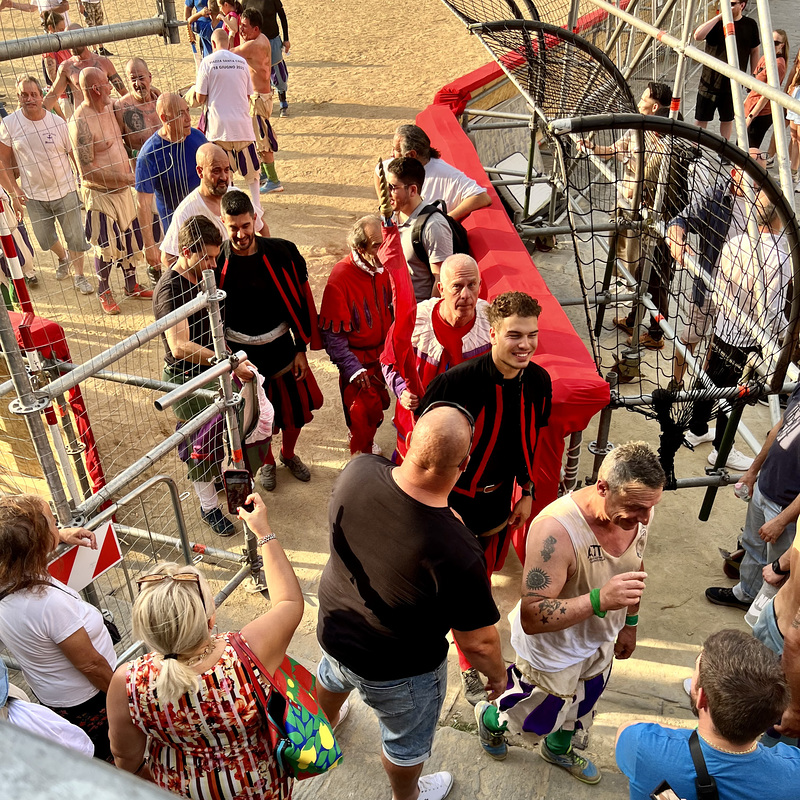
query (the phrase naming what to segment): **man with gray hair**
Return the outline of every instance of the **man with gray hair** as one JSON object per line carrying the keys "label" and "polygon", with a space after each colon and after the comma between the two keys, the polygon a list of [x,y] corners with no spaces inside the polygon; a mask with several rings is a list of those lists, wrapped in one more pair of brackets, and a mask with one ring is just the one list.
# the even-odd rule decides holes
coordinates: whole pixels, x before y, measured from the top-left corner
{"label": "man with gray hair", "polygon": [[374,436],[383,418],[383,411],[389,407],[389,398],[379,360],[393,317],[391,284],[388,272],[381,263],[377,254],[383,240],[381,221],[377,216],[364,216],[356,222],[347,238],[350,253],[333,267],[324,291],[319,319],[325,348],[331,360],[339,368],[339,381],[346,423],[350,432],[350,454],[364,452],[381,453],[374,441]]}
{"label": "man with gray hair", "polygon": [[[448,215],[454,219],[461,221],[473,211],[490,205],[492,201],[487,191],[464,173],[443,160],[439,151],[433,147],[427,134],[421,127],[411,124],[402,124],[396,129],[393,141],[393,158],[405,157],[416,158],[425,168],[425,179],[420,193],[427,203],[444,200]],[[389,161],[385,161],[384,168],[388,166]]]}
{"label": "man with gray hair", "polygon": [[511,725],[513,732],[535,741],[545,737],[538,752],[546,761],[562,768],[584,783],[597,784],[602,776],[595,763],[575,753],[571,741],[576,730],[589,730],[596,704],[608,680],[613,658],[628,659],[635,649],[639,606],[647,575],[643,570],[643,556],[655,507],[660,502],[666,477],[654,451],[645,442],[629,442],[613,449],[602,462],[596,483],[564,496],[545,507],[532,522],[527,537],[521,600],[511,615],[512,627],[511,642],[516,654],[516,663],[508,668],[508,689],[493,705],[482,701],[475,708],[482,748],[495,759],[505,759],[508,747],[503,735]]}

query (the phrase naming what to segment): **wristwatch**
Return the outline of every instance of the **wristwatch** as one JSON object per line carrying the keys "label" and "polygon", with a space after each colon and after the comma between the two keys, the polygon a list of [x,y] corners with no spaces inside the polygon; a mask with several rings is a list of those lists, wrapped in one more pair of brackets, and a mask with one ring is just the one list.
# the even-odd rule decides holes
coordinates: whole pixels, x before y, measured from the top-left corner
{"label": "wristwatch", "polygon": [[783,576],[790,574],[790,569],[784,570],[780,569],[780,559],[775,559],[771,566],[775,574]]}

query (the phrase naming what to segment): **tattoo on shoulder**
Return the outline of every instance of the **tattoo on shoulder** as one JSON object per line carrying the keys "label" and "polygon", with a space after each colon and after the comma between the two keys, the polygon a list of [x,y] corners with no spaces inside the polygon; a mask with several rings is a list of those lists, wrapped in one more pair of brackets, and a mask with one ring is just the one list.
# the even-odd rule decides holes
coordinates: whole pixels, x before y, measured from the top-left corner
{"label": "tattoo on shoulder", "polygon": [[75,120],[76,130],[76,148],[79,161],[81,165],[86,166],[91,165],[94,160],[93,137],[89,126],[85,119],[79,117]]}
{"label": "tattoo on shoulder", "polygon": [[530,589],[535,591],[547,588],[551,582],[549,575],[543,570],[537,567],[535,567],[529,571],[526,577],[526,586]]}
{"label": "tattoo on shoulder", "polygon": [[557,542],[554,536],[548,536],[545,540],[540,554],[543,561],[545,562],[549,561],[555,549]]}

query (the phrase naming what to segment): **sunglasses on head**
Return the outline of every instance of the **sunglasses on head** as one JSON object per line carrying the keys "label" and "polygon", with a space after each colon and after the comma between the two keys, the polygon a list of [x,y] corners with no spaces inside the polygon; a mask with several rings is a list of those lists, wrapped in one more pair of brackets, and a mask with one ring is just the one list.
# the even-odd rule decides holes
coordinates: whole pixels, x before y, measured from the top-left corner
{"label": "sunglasses on head", "polygon": [[170,579],[178,583],[192,583],[196,585],[204,610],[205,608],[205,600],[200,583],[200,576],[194,573],[176,573],[171,575],[165,574],[152,574],[136,579],[136,583],[141,593],[143,586],[159,584],[165,580]]}

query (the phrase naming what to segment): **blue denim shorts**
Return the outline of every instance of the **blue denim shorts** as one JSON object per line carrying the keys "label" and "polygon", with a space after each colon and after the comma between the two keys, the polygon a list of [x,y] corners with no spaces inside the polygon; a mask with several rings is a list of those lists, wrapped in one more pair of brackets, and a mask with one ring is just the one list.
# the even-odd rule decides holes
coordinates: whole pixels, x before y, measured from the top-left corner
{"label": "blue denim shorts", "polygon": [[317,670],[317,678],[324,688],[333,693],[348,693],[354,689],[358,690],[362,699],[377,715],[380,727],[384,754],[391,763],[403,767],[421,764],[430,757],[435,733],[446,693],[447,681],[447,663],[446,658],[436,670],[409,678],[386,681],[367,681],[324,652]]}
{"label": "blue denim shorts", "polygon": [[753,630],[753,635],[765,645],[779,655],[782,655],[784,647],[784,638],[779,629],[775,618],[774,603],[774,597],[767,602],[757,620]]}

